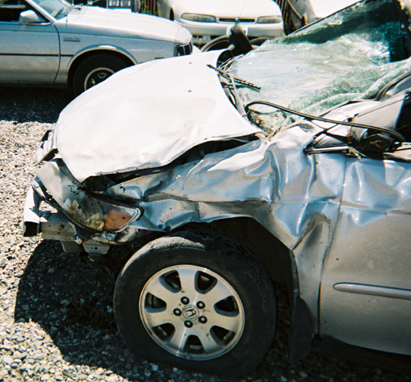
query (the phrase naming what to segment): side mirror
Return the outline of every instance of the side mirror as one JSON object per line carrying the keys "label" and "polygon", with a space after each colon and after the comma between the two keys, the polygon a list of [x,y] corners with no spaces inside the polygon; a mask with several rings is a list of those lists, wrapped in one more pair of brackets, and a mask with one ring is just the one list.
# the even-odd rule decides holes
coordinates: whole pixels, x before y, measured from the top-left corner
{"label": "side mirror", "polygon": [[136,13],[140,12],[140,7],[141,5],[140,0],[131,0],[131,11]]}
{"label": "side mirror", "polygon": [[40,23],[44,23],[45,21],[44,19],[32,10],[28,10],[21,12],[19,18],[19,24],[27,24]]}

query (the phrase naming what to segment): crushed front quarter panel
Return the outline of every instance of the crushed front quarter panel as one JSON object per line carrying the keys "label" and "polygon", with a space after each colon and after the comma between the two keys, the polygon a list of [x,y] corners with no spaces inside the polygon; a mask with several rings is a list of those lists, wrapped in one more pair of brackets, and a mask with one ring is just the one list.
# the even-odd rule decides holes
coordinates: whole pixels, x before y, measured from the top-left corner
{"label": "crushed front quarter panel", "polygon": [[250,217],[256,220],[288,247],[294,255],[298,270],[298,278],[302,298],[306,299],[313,318],[317,317],[317,306],[323,260],[328,250],[337,219],[344,179],[345,155],[341,153],[334,154],[306,155],[303,150],[312,139],[312,133],[295,127],[279,133],[270,140],[262,140],[251,142],[234,149],[207,155],[204,159],[175,167],[161,173],[138,177],[110,188],[104,193],[108,196],[134,199],[144,212],[142,216],[129,225],[139,231],[155,231],[166,232],[174,230],[189,223],[210,222],[222,219],[240,217]]}

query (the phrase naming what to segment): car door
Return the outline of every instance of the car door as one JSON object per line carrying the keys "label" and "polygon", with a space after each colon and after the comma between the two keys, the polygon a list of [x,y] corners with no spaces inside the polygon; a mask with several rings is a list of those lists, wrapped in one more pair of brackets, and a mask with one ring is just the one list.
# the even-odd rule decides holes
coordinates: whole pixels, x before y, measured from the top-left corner
{"label": "car door", "polygon": [[[338,223],[332,244],[324,264],[321,287],[320,310],[320,329],[322,337],[330,337],[350,344],[394,353],[411,354],[411,254],[410,250],[411,226],[411,143],[407,144],[384,158],[359,158],[352,156],[347,159],[344,190]],[[399,119],[405,126],[409,125],[411,111],[410,107],[411,103],[408,98],[408,106],[403,106],[402,115]]]}
{"label": "car door", "polygon": [[59,38],[58,33],[53,23],[43,17],[35,22],[22,22],[20,15],[23,12],[28,10],[27,4],[21,0],[13,0],[12,3],[8,2],[0,5],[0,82],[5,83],[42,83],[49,84],[53,83],[59,69],[60,55]]}

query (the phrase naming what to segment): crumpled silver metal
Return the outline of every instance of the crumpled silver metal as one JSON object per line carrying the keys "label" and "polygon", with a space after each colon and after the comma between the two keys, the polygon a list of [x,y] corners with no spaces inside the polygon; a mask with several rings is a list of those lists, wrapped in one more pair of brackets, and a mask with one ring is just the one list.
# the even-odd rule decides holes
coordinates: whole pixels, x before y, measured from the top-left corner
{"label": "crumpled silver metal", "polygon": [[[343,186],[343,176],[346,158],[343,153],[335,154],[305,155],[304,149],[312,139],[312,131],[305,131],[296,126],[280,133],[269,139],[252,142],[231,150],[209,154],[201,160],[172,168],[164,172],[138,177],[108,189],[105,194],[114,197],[118,196],[133,198],[145,213],[129,226],[140,230],[169,232],[192,222],[210,222],[222,219],[248,216],[258,221],[293,252],[299,271],[299,281],[303,297],[312,307],[316,306],[321,274],[321,267],[335,227]],[[316,308],[312,312],[316,316]]]}

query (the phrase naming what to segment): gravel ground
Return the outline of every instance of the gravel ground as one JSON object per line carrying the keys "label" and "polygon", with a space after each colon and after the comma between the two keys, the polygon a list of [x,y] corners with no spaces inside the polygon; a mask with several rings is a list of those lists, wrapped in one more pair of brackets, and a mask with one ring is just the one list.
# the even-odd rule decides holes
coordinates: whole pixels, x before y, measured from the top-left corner
{"label": "gravel ground", "polygon": [[36,171],[35,148],[44,131],[58,118],[58,114],[70,100],[70,95],[65,90],[9,88],[0,88],[0,130],[1,134],[0,171],[0,381],[163,381],[174,382],[215,381],[358,381],[410,381],[410,377],[334,357],[312,354],[293,366],[287,363],[287,333],[289,310],[285,299],[279,298],[280,319],[274,344],[265,360],[249,375],[234,379],[228,379],[213,375],[198,374],[135,358],[130,354],[119,335],[115,325],[112,307],[113,283],[103,272],[89,267],[75,255],[63,253],[60,244],[38,238],[23,238],[20,226],[25,194]]}

